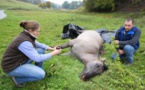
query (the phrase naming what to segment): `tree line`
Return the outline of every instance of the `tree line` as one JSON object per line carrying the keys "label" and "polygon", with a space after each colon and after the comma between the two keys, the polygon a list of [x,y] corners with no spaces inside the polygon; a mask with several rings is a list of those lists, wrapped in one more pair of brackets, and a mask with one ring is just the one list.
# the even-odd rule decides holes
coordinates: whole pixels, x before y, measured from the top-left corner
{"label": "tree line", "polygon": [[17,1],[21,1],[34,4],[39,5],[39,7],[46,8],[52,8],[56,9],[60,8],[69,9],[76,9],[80,7],[81,6],[83,6],[83,2],[79,1],[73,1],[69,3],[68,1],[63,1],[65,2],[61,5],[48,1],[44,2],[40,2],[43,0],[19,0]]}
{"label": "tree line", "polygon": [[73,1],[69,3],[68,1],[64,1],[63,5],[62,3],[62,8],[67,9],[76,9],[82,6],[83,6],[83,2],[79,1]]}
{"label": "tree line", "polygon": [[47,7],[48,8],[56,8],[57,10],[57,8],[70,9],[76,9],[80,7],[81,6],[83,6],[83,2],[79,1],[73,1],[69,3],[68,1],[64,1],[62,5],[59,5],[49,1],[44,2],[46,3],[40,3],[39,6],[43,8]]}
{"label": "tree line", "polygon": [[128,8],[133,9],[140,8],[140,6],[144,6],[145,4],[145,0],[83,0],[84,2],[84,7],[89,11],[114,11],[118,9],[118,8],[122,9],[123,8]]}
{"label": "tree line", "polygon": [[[39,7],[46,8],[52,8],[59,9],[57,8],[72,9],[76,9],[82,6],[86,8],[85,9],[91,12],[95,12],[102,11],[104,12],[109,11],[114,11],[118,9],[118,8],[121,9],[127,8],[130,9],[134,9],[138,8],[137,10],[140,9],[141,11],[145,11],[145,9],[144,4],[145,6],[145,0],[91,0],[75,1],[75,0],[69,3],[67,0],[62,3],[64,4],[60,5],[59,5],[55,3],[48,1],[42,3],[41,0],[17,0],[20,1],[26,2],[39,5]],[[140,7],[140,6],[144,7],[144,8],[141,8]]]}

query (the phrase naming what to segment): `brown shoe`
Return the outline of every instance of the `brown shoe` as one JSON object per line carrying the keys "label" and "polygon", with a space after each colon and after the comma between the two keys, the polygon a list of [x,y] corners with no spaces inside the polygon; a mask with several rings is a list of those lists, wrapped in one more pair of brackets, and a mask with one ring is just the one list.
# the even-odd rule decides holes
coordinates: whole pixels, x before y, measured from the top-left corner
{"label": "brown shoe", "polygon": [[17,87],[24,87],[24,84],[22,83],[17,83],[17,82],[14,77],[11,77],[11,79]]}

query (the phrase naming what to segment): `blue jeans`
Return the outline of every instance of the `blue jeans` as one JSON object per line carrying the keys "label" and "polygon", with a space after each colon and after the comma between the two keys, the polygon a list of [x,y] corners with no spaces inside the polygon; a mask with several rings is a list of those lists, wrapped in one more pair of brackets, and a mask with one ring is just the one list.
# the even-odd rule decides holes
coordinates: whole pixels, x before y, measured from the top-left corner
{"label": "blue jeans", "polygon": [[133,60],[133,56],[136,51],[137,50],[133,49],[135,48],[130,45],[125,45],[123,49],[124,50],[124,54],[123,55],[119,55],[120,59],[125,59],[126,61],[126,63],[133,63],[134,59]]}
{"label": "blue jeans", "polygon": [[[35,62],[35,65],[31,64],[33,61],[32,60],[28,60],[28,62],[24,64],[19,66],[19,67],[16,68],[12,71],[8,73],[7,74],[12,77],[14,77],[17,82],[18,83],[22,83],[34,81],[40,80],[44,78],[45,76],[45,71],[43,69],[43,62]],[[38,48],[36,49],[39,54],[44,54],[44,50],[40,48]]]}

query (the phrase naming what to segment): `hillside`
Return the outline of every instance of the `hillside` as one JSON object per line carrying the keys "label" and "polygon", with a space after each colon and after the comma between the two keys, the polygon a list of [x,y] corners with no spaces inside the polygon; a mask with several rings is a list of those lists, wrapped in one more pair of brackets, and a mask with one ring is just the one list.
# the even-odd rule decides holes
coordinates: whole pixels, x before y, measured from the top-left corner
{"label": "hillside", "polygon": [[36,9],[40,9],[41,8],[37,5],[32,4],[28,3],[15,0],[0,0],[0,7],[1,11],[3,8],[4,10],[9,9],[19,10],[23,9],[28,10]]}

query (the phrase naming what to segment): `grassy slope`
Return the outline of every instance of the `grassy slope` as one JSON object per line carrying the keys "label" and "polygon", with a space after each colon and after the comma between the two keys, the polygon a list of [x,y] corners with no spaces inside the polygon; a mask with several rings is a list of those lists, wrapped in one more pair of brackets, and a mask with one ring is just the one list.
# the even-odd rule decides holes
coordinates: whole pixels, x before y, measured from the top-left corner
{"label": "grassy slope", "polygon": [[[141,42],[141,46],[140,48],[135,55],[135,60],[134,64],[130,66],[126,66],[120,63],[119,59],[118,58],[113,62],[111,61],[110,56],[112,52],[116,52],[113,46],[108,44],[105,44],[107,52],[107,53],[104,57],[108,58],[107,59],[106,63],[109,67],[108,71],[99,76],[94,77],[94,78],[87,82],[84,82],[80,80],[79,75],[83,68],[83,65],[78,61],[74,58],[70,56],[59,56],[53,57],[48,61],[45,62],[45,67],[46,75],[45,79],[41,80],[37,82],[33,82],[27,83],[25,88],[21,89],[23,90],[144,90],[145,88],[145,73],[144,75],[145,69],[144,71],[145,66],[144,57],[145,53],[144,49],[145,49],[143,37],[145,37],[144,30],[145,17],[141,17],[143,18],[135,18],[136,24],[142,31],[142,35],[140,40]],[[81,26],[86,29],[93,29],[93,30],[101,28],[106,28],[110,30],[115,30],[122,26],[125,19],[126,18],[118,17],[113,17],[114,14],[92,14],[88,15],[84,14],[80,14],[64,12],[47,10],[33,10],[29,9],[31,10],[6,10],[8,17],[4,19],[0,20],[0,40],[1,44],[0,45],[0,61],[3,54],[3,53],[7,46],[17,34],[23,30],[19,26],[19,22],[25,20],[35,20],[41,23],[41,34],[38,39],[39,41],[52,46],[64,43],[69,40],[61,40],[61,39],[60,35],[62,31],[63,25],[70,23],[72,23]],[[5,75],[0,68],[0,90],[20,90],[20,89],[16,88],[11,81],[8,76]],[[24,3],[22,3],[21,6],[22,9],[28,6]],[[11,4],[6,4],[12,8],[15,8],[15,6],[10,6],[13,5],[9,2]],[[66,52],[70,49],[66,49],[61,52]],[[4,5],[0,0],[0,6]],[[30,7],[34,9],[36,6],[32,6]],[[7,1],[15,2],[16,1],[10,0]]]}
{"label": "grassy slope", "polygon": [[20,2],[22,1],[12,0],[0,0],[0,9],[29,9],[27,10],[32,9],[30,10],[35,9],[40,9],[38,5],[33,5],[28,3]]}

